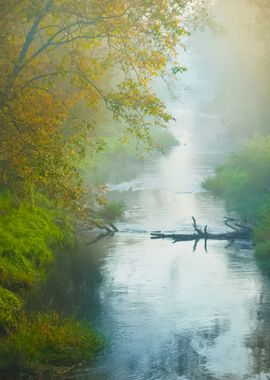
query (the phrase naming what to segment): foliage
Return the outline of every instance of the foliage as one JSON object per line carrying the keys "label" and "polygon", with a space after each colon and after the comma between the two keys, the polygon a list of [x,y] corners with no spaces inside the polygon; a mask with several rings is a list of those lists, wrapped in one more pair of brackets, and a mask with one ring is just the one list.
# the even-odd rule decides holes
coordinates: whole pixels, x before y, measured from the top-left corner
{"label": "foliage", "polygon": [[0,368],[5,370],[10,369],[46,369],[48,366],[59,367],[78,365],[90,361],[96,353],[100,351],[104,345],[103,339],[95,333],[92,327],[89,323],[85,323],[79,322],[72,318],[62,317],[56,313],[50,313],[46,314],[38,314],[28,318],[24,317],[20,322],[16,331],[1,339],[0,344]]}
{"label": "foliage", "polygon": [[133,178],[140,173],[144,164],[152,159],[155,159],[156,155],[161,151],[165,153],[169,151],[174,146],[178,144],[178,142],[174,136],[166,129],[157,130],[150,130],[155,144],[158,149],[150,153],[150,152],[141,151],[135,139],[131,139],[125,144],[116,136],[107,136],[103,138],[104,149],[97,157],[88,151],[85,159],[80,166],[81,171],[87,183],[101,184],[105,182],[110,184],[122,182]]}
{"label": "foliage", "polygon": [[204,187],[218,196],[224,198],[229,208],[239,213],[242,218],[251,220],[256,223],[255,236],[257,247],[257,254],[260,256],[270,255],[270,175],[269,171],[270,159],[270,136],[258,137],[250,141],[241,151],[230,156],[225,164],[217,168],[215,176],[204,181]]}
{"label": "foliage", "polygon": [[[149,125],[164,126],[173,118],[166,112],[165,106],[151,90],[151,82],[154,77],[164,73],[168,65],[175,67],[176,49],[178,43],[186,33],[183,20],[187,5],[193,4],[193,0],[138,1],[108,0],[101,2],[97,0],[48,0],[41,2],[30,0],[17,1],[1,2],[0,39],[0,142],[0,183],[10,189],[22,200],[26,195],[30,200],[35,192],[42,192],[62,206],[78,209],[83,190],[82,181],[77,168],[78,162],[84,157],[86,146],[90,146],[94,154],[102,147],[95,131],[98,120],[97,116],[106,108],[118,123],[124,123],[125,128],[118,131],[124,143],[132,135],[149,147],[153,146]],[[80,112],[82,106],[92,112],[86,114]],[[117,136],[117,128],[112,131]]]}
{"label": "foliage", "polygon": [[254,232],[254,236],[256,241],[256,254],[260,261],[262,268],[269,271],[270,267],[270,202],[268,199],[264,204],[260,211],[259,216],[258,223],[256,227]]}
{"label": "foliage", "polygon": [[0,287],[0,334],[2,334],[8,329],[9,329],[15,325],[17,321],[18,315],[21,309],[22,305],[21,301],[11,292],[4,288]]}
{"label": "foliage", "polygon": [[70,245],[72,231],[67,229],[68,217],[66,216],[67,223],[61,226],[56,224],[56,218],[63,220],[63,216],[61,211],[57,212],[52,203],[44,205],[44,197],[36,197],[36,205],[32,205],[25,201],[16,208],[14,204],[15,201],[10,192],[2,192],[0,195],[0,209],[1,213],[0,220],[0,233],[1,237],[0,254],[0,284],[11,289],[17,289],[21,287],[27,287],[34,283],[44,270],[44,266],[52,260],[52,248],[65,243]]}
{"label": "foliage", "polygon": [[[165,73],[167,66],[176,66],[177,45],[187,32],[184,26],[184,13],[193,0],[149,0],[145,1],[119,0],[44,0],[10,0],[0,2],[0,237],[0,284],[6,309],[5,316],[11,320],[19,305],[16,296],[41,279],[56,250],[72,242],[73,221],[69,213],[70,209],[82,216],[87,209],[81,206],[86,195],[90,201],[89,210],[95,209],[96,204],[104,204],[104,188],[84,187],[79,168],[79,164],[89,149],[94,158],[104,147],[102,125],[99,118],[104,113],[109,114],[114,123],[109,137],[120,138],[122,145],[128,144],[131,136],[142,143],[149,149],[154,147],[150,127],[166,126],[172,118],[167,112],[164,103],[156,96],[151,87],[153,78]],[[63,319],[53,314],[22,320],[18,324],[15,331],[1,339],[0,352],[1,366],[18,366],[71,364],[88,359],[99,349],[100,342],[92,330],[69,319]],[[119,206],[113,205],[102,211],[109,219],[120,213]]]}
{"label": "foliage", "polygon": [[32,286],[43,277],[48,264],[52,260],[54,251],[72,243],[73,232],[71,228],[73,224],[69,216],[63,211],[55,208],[54,204],[42,196],[34,195],[35,205],[25,201],[16,206],[15,197],[8,191],[0,193],[0,232],[1,236],[0,255],[0,331],[1,335],[0,344],[0,370],[32,368],[36,370],[44,366],[71,366],[91,359],[103,346],[102,340],[87,323],[81,323],[71,318],[63,318],[54,313],[46,314],[39,314],[31,317],[23,312],[23,302],[21,298],[24,294],[23,290]]}
{"label": "foliage", "polygon": [[122,203],[120,202],[111,201],[113,202],[109,202],[98,210],[96,215],[98,218],[102,218],[106,222],[112,222],[121,217],[124,211],[125,207],[126,206]]}

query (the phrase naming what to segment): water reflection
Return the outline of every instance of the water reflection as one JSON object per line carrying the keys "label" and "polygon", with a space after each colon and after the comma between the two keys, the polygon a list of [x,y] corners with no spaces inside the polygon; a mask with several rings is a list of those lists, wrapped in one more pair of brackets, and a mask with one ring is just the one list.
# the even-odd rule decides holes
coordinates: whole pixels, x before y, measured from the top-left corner
{"label": "water reflection", "polygon": [[[202,224],[208,224],[210,230],[225,230],[222,221],[224,214],[224,205],[201,190],[200,182],[227,153],[226,146],[218,146],[215,138],[216,120],[186,109],[181,111],[186,130],[181,131],[181,139],[187,143],[176,147],[168,156],[150,164],[129,189],[126,184],[113,189],[112,196],[125,202],[127,209],[125,218],[119,225],[120,233],[91,245],[87,244],[93,238],[86,233],[81,239],[77,251],[65,257],[59,257],[48,281],[32,303],[52,306],[64,312],[72,312],[84,318],[89,318],[111,341],[110,345],[93,366],[73,376],[78,379],[92,380],[96,379],[121,380],[189,380],[264,379],[270,367],[269,349],[270,345],[270,288],[269,279],[260,272],[254,259],[253,246],[244,242],[237,242],[226,249],[226,242],[209,241],[207,254],[201,241],[194,253],[192,241],[172,244],[168,241],[151,240],[149,234],[151,230],[190,231],[192,214]],[[203,132],[200,136],[194,131],[199,124],[211,131],[212,140],[205,142]]]}

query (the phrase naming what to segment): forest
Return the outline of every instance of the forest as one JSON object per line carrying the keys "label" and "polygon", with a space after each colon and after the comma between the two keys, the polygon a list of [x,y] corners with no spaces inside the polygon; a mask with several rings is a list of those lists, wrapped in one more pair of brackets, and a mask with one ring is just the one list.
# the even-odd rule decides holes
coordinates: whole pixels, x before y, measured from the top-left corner
{"label": "forest", "polygon": [[[268,302],[270,266],[270,121],[269,107],[270,87],[269,65],[270,3],[264,0],[216,0],[0,0],[0,345],[0,377],[4,379],[60,378],[89,379],[162,379],[217,380],[223,378],[240,379],[270,373],[270,347]],[[152,234],[187,232],[193,215],[203,220],[214,236],[223,236],[220,218],[232,218],[252,231],[248,239],[231,239],[227,242],[211,242],[206,252],[190,247],[187,240],[168,247],[168,242],[150,239]],[[235,308],[236,296],[242,321],[236,321]],[[225,351],[231,351],[233,356],[223,361]],[[246,365],[250,356],[253,366]],[[222,363],[217,369],[213,362]]]}

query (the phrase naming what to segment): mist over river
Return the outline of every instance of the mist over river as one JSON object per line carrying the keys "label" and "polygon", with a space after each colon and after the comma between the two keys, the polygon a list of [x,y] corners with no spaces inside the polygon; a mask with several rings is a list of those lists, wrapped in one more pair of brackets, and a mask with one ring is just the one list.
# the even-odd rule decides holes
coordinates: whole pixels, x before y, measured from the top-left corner
{"label": "mist over river", "polygon": [[[262,341],[270,331],[266,329],[269,320],[264,320],[264,312],[269,306],[269,280],[260,273],[255,262],[252,246],[244,242],[237,242],[227,249],[227,242],[209,242],[207,254],[201,241],[194,253],[192,243],[184,242],[173,244],[169,241],[151,240],[149,236],[152,230],[191,231],[191,216],[195,215],[199,223],[207,223],[210,230],[225,230],[221,220],[225,214],[223,205],[201,190],[200,183],[205,176],[209,175],[216,164],[221,161],[226,152],[223,144],[219,144],[216,137],[204,139],[206,129],[216,130],[217,120],[197,113],[188,108],[179,110],[178,115],[182,122],[181,135],[181,145],[177,147],[167,156],[150,165],[127,189],[126,183],[115,187],[114,197],[124,201],[127,207],[125,220],[119,225],[120,233],[97,244],[103,256],[98,259],[99,282],[96,286],[94,299],[85,295],[90,308],[98,311],[94,317],[95,325],[111,339],[110,347],[100,358],[94,368],[85,371],[77,378],[90,379],[225,379],[265,378],[254,376],[269,369],[264,357],[264,346],[258,344],[252,349],[253,341],[261,334]],[[88,250],[84,246],[85,256]]]}
{"label": "mist over river", "polygon": [[202,189],[201,182],[213,173],[214,169],[232,150],[233,142],[228,140],[223,117],[205,107],[212,95],[207,76],[203,79],[193,67],[203,60],[195,38],[195,49],[184,57],[189,70],[182,80],[173,84],[174,100],[170,97],[165,85],[158,84],[158,89],[176,120],[170,129],[180,143],[167,154],[154,159],[146,164],[140,175],[130,181],[109,185],[111,199],[124,202],[126,209],[124,216],[117,224],[120,232],[91,244],[92,236],[86,233],[81,236],[77,251],[72,255],[69,265],[58,259],[49,281],[44,289],[43,300],[49,300],[50,304],[63,311],[72,312],[79,316],[93,321],[93,325],[109,339],[108,347],[90,367],[69,376],[73,379],[92,380],[210,380],[270,379],[270,279],[258,269],[252,244],[244,241],[236,241],[231,245],[223,241],[209,241],[206,253],[203,241],[198,242],[197,250],[193,251],[193,242],[181,242],[173,244],[168,240],[150,240],[151,231],[192,232],[191,216],[195,216],[198,224],[207,225],[210,232],[227,231],[222,219],[226,214],[223,202],[218,200]]}
{"label": "mist over river", "polygon": [[151,162],[139,176],[132,181],[111,186],[111,198],[125,202],[126,208],[124,217],[117,225],[120,232],[89,245],[92,237],[85,233],[81,238],[77,251],[73,254],[69,265],[64,261],[57,262],[42,296],[43,303],[47,301],[61,310],[75,313],[91,321],[109,340],[108,347],[91,367],[79,372],[70,378],[90,380],[155,380],[162,379],[176,380],[267,379],[266,373],[270,373],[270,361],[266,354],[270,339],[269,319],[270,297],[270,280],[260,272],[254,257],[254,250],[250,243],[238,241],[231,245],[221,241],[209,241],[207,253],[201,240],[193,253],[193,242],[181,242],[174,244],[166,240],[150,240],[150,232],[154,230],[177,231],[192,231],[191,216],[195,216],[199,224],[207,224],[210,231],[224,231],[223,218],[226,214],[223,203],[202,190],[201,181],[210,175],[217,164],[223,161],[229,150],[224,136],[220,137],[222,128],[218,116],[205,114],[198,110],[188,96],[185,104],[176,101],[169,104],[178,120],[172,131],[180,142],[169,154]]}
{"label": "mist over river", "polygon": [[0,0],[0,373],[0,380],[270,380],[270,15],[270,0]]}

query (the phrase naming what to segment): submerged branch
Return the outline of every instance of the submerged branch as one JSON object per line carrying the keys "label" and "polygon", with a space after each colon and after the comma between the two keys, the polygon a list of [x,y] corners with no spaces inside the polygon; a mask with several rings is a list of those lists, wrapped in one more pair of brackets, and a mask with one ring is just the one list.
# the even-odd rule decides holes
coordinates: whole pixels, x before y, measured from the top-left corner
{"label": "submerged branch", "polygon": [[194,233],[188,234],[171,234],[159,232],[151,232],[151,239],[170,239],[175,242],[182,241],[194,241],[194,249],[196,250],[197,245],[198,241],[202,239],[206,240],[226,240],[230,241],[239,240],[250,240],[252,237],[252,228],[239,224],[238,221],[234,221],[234,223],[229,224],[226,219],[224,223],[230,228],[234,231],[219,233],[209,233],[207,230],[207,225],[205,226],[203,231],[197,224],[196,219],[192,216],[193,223],[192,225],[195,231]]}

